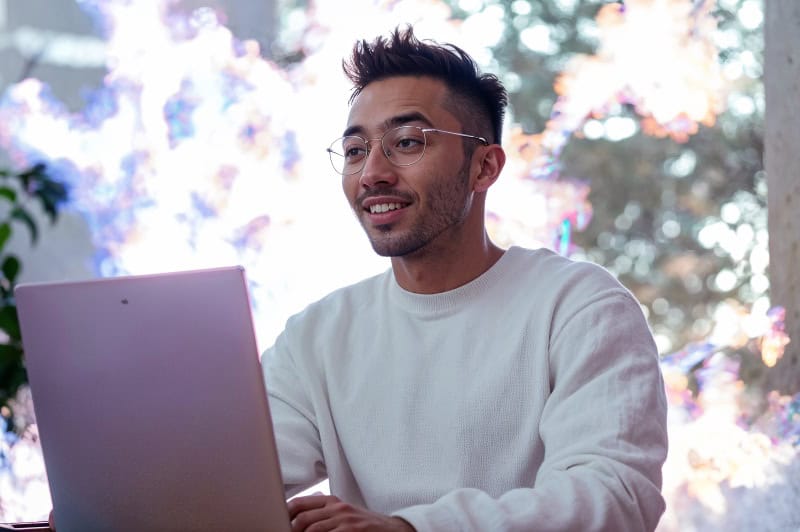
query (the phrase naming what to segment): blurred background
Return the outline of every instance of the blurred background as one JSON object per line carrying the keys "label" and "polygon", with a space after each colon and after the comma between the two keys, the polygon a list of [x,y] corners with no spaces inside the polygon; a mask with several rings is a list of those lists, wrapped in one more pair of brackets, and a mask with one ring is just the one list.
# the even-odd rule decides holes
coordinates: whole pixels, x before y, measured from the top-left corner
{"label": "blurred background", "polygon": [[[765,153],[782,139],[798,140],[796,124],[790,132],[765,129],[765,7],[762,0],[628,0],[618,3],[590,0],[355,0],[351,2],[271,0],[0,0],[0,303],[3,440],[0,449],[0,522],[42,518],[50,507],[11,291],[16,282],[73,279],[239,264],[247,267],[260,346],[269,346],[288,316],[331,290],[389,267],[384,259],[375,256],[341,196],[340,179],[329,166],[325,150],[345,124],[349,91],[340,66],[356,39],[387,33],[399,24],[412,23],[420,37],[459,44],[508,86],[511,104],[503,143],[510,157],[504,175],[489,195],[489,224],[494,238],[503,245],[544,246],[606,267],[639,298],[660,349],[670,405],[670,451],[663,488],[669,504],[661,530],[800,530],[800,365],[784,319],[799,312],[783,300],[792,254],[770,264],[770,250],[796,249],[800,224],[790,201],[796,177],[765,173]],[[777,15],[774,30],[797,55],[796,26]],[[786,223],[770,222],[767,206],[779,190]],[[797,84],[796,65],[785,71],[777,62],[771,72]],[[770,109],[789,109],[798,95],[774,89],[786,103]]]}

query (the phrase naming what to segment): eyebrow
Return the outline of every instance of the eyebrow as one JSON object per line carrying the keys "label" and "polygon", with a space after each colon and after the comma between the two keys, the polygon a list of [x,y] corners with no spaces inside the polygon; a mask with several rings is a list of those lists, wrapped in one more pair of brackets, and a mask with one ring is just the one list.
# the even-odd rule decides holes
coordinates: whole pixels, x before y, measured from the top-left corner
{"label": "eyebrow", "polygon": [[[409,113],[398,115],[385,120],[381,125],[381,129],[385,131],[394,127],[398,127],[413,122],[421,122],[429,127],[433,127],[433,125],[428,118],[419,112],[409,112]],[[365,132],[365,127],[358,125],[353,125],[345,129],[343,136],[349,136],[357,134],[363,135]]]}

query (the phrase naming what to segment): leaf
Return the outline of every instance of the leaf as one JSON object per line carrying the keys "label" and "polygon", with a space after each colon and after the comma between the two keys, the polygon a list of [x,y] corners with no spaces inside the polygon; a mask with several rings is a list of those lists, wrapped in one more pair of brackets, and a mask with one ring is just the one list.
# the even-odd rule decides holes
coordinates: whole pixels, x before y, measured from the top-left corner
{"label": "leaf", "polygon": [[66,202],[68,198],[68,192],[67,187],[63,184],[46,177],[44,177],[38,189],[34,191],[34,195],[37,196],[51,223],[55,223],[60,205]]}
{"label": "leaf", "polygon": [[16,175],[20,179],[26,190],[30,190],[32,180],[33,181],[40,181],[43,175],[45,175],[46,166],[42,163],[37,163],[32,167]]}
{"label": "leaf", "polygon": [[24,364],[23,351],[19,345],[7,344],[0,344],[0,405],[6,405],[9,399],[13,398],[19,388],[28,381],[27,374]]}
{"label": "leaf", "polygon": [[12,232],[10,224],[8,222],[0,224],[0,250],[2,250],[7,242]]}
{"label": "leaf", "polygon": [[10,344],[0,344],[0,360],[6,361],[10,359],[11,360],[17,360],[21,361],[23,353],[22,349],[16,345]]}
{"label": "leaf", "polygon": [[15,203],[17,199],[17,195],[14,189],[7,187],[0,187],[0,197],[5,198],[10,202]]}
{"label": "leaf", "polygon": [[0,329],[6,332],[6,333],[12,340],[21,341],[21,334],[16,308],[11,306],[6,306],[1,308],[0,309]]}
{"label": "leaf", "polygon": [[59,206],[68,200],[68,190],[65,184],[52,178],[47,172],[47,168],[44,164],[40,163],[27,170],[16,175],[20,181],[23,189],[31,196],[39,200],[51,223],[56,221]]}
{"label": "leaf", "polygon": [[18,258],[13,255],[8,255],[0,267],[3,273],[10,284],[14,284],[17,276],[21,269],[21,264]]}
{"label": "leaf", "polygon": [[17,206],[12,211],[10,215],[12,219],[16,219],[24,223],[28,228],[30,232],[32,242],[36,242],[38,238],[38,229],[35,221],[30,214],[22,206]]}

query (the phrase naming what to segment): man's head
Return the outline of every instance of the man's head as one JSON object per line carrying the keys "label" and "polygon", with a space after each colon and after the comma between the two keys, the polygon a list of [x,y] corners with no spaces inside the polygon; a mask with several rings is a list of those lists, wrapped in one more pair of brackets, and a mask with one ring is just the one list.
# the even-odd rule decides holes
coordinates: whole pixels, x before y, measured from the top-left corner
{"label": "man's head", "polygon": [[[496,76],[492,74],[482,74],[474,60],[463,49],[451,44],[440,44],[430,41],[419,41],[409,25],[405,30],[397,29],[387,38],[379,37],[371,42],[362,39],[355,44],[351,58],[343,63],[344,71],[354,86],[351,102],[371,83],[391,77],[404,76],[426,76],[442,81],[448,88],[447,106],[449,111],[461,121],[464,132],[484,137],[491,143],[500,143],[504,116],[507,103],[507,92]],[[465,142],[466,147],[474,144]]]}
{"label": "man's head", "polygon": [[455,46],[419,42],[410,29],[395,31],[389,39],[378,38],[371,43],[358,42],[345,69],[355,86],[344,136],[333,143],[329,149],[332,164],[342,176],[343,190],[377,254],[394,257],[447,257],[454,253],[471,254],[486,241],[484,218],[485,193],[496,180],[505,162],[505,155],[498,142],[507,94],[495,76],[480,74],[473,60]]}

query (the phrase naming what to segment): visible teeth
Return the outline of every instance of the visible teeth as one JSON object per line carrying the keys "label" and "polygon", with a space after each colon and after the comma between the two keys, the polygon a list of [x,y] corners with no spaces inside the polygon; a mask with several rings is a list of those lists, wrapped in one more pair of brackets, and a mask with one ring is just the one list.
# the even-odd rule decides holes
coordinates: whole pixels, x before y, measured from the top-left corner
{"label": "visible teeth", "polygon": [[386,203],[384,204],[379,204],[371,205],[369,208],[370,213],[374,214],[378,213],[382,213],[402,208],[402,205],[399,203]]}

